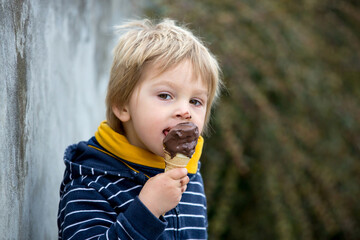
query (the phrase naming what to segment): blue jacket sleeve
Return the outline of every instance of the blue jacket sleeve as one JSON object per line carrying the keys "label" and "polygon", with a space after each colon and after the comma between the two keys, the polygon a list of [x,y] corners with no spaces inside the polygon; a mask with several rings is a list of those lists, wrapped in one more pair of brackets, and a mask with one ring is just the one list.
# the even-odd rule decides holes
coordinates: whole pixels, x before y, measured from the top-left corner
{"label": "blue jacket sleeve", "polygon": [[67,240],[74,239],[123,239],[156,239],[164,232],[167,223],[163,218],[157,219],[142,203],[137,196],[129,201],[128,206],[126,210],[117,214],[113,208],[105,198],[96,190],[91,188],[87,188],[83,186],[74,186],[66,192],[60,200],[58,220],[59,232],[59,239]]}

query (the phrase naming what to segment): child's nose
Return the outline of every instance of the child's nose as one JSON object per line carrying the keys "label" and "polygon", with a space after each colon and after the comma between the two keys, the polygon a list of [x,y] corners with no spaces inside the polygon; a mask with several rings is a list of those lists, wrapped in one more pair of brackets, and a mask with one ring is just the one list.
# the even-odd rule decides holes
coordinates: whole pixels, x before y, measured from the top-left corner
{"label": "child's nose", "polygon": [[187,119],[188,120],[192,118],[190,113],[188,112],[190,111],[185,111],[187,112],[179,113],[175,116],[178,118]]}
{"label": "child's nose", "polygon": [[178,106],[177,111],[176,109],[174,116],[175,114],[176,118],[184,119],[189,120],[187,119],[191,119],[191,114],[189,109],[187,105],[188,104],[180,104],[182,105]]}

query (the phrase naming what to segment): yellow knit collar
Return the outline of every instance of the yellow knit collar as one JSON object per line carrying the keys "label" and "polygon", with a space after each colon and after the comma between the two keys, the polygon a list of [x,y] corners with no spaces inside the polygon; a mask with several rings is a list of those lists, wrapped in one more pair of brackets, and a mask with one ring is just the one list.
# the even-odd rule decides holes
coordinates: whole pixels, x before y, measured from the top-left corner
{"label": "yellow knit collar", "polygon": [[[95,134],[95,137],[101,146],[111,153],[129,162],[150,167],[161,169],[165,169],[165,163],[163,158],[143,149],[130,144],[126,138],[126,137],[114,131],[107,123],[107,121],[103,121],[98,128],[98,130]],[[194,174],[196,173],[198,168],[198,164],[202,151],[203,144],[204,140],[200,135],[194,154],[186,167],[189,173]]]}

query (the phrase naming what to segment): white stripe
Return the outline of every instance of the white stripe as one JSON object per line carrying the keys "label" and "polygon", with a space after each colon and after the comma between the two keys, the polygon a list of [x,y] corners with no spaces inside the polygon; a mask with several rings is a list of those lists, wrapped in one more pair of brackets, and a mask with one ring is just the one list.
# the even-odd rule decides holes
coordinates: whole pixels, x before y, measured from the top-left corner
{"label": "white stripe", "polygon": [[204,194],[190,191],[186,191],[182,194],[186,194],[195,195],[201,196],[205,198],[206,198]]}
{"label": "white stripe", "polygon": [[199,186],[203,187],[203,184],[200,182],[193,182],[191,181],[187,184],[201,185]]}
{"label": "white stripe", "polygon": [[173,228],[165,228],[165,231],[177,231],[177,229]]}
{"label": "white stripe", "polygon": [[128,192],[137,188],[142,187],[142,185],[137,185],[134,187],[130,188],[126,190],[122,190],[111,196],[106,200],[108,200],[113,199],[111,198],[115,197],[121,193]]}
{"label": "white stripe", "polygon": [[111,182],[106,185],[105,188],[107,188],[111,185],[114,184],[114,185],[118,183],[119,183],[119,182],[124,180],[124,178],[122,178],[120,179],[115,182]]}
{"label": "white stripe", "polygon": [[79,211],[74,211],[67,214],[65,216],[63,220],[63,224],[62,222],[61,227],[64,223],[66,218],[70,215],[78,213],[96,212],[100,212],[105,213],[112,215],[118,215],[114,212],[109,212],[101,210],[77,210]]}
{"label": "white stripe", "polygon": [[93,218],[79,222],[74,223],[74,224],[69,225],[63,229],[63,233],[69,228],[70,228],[74,226],[88,222],[95,220],[100,220],[106,222],[108,222],[112,224],[113,222],[107,219],[99,218]]}
{"label": "white stripe", "polygon": [[88,188],[75,188],[69,191],[61,197],[61,201],[62,200],[70,193],[76,191],[95,191],[94,189]]}
{"label": "white stripe", "polygon": [[[203,215],[187,214],[179,214],[178,217],[184,217],[199,218],[205,218],[205,216]],[[164,218],[173,217],[177,217],[177,215],[173,214],[169,214],[164,216],[166,217]]]}
{"label": "white stripe", "polygon": [[92,175],[94,175],[94,168],[91,168]]}
{"label": "white stripe", "polygon": [[81,176],[82,174],[82,165],[79,165],[79,172]]}
{"label": "white stripe", "polygon": [[100,175],[96,178],[95,183],[97,183],[97,182],[100,178],[104,176],[105,175]]}
{"label": "white stripe", "polygon": [[77,233],[85,231],[95,227],[103,227],[107,229],[109,228],[101,225],[95,225],[97,226],[88,227],[90,228],[81,229],[76,232],[69,238],[67,239],[70,240],[77,234]]}
{"label": "white stripe", "polygon": [[200,218],[205,218],[205,216],[203,215],[187,214],[182,214],[178,215],[181,217],[185,217]]}
{"label": "white stripe", "polygon": [[186,230],[206,230],[206,227],[186,227],[178,229],[181,231]]}
{"label": "white stripe", "polygon": [[117,222],[127,235],[133,240],[133,239],[123,226],[117,219]]}
{"label": "white stripe", "polygon": [[179,202],[179,204],[184,205],[188,205],[201,207],[205,209],[206,209],[205,205],[203,204],[199,204],[184,202]]}
{"label": "white stripe", "polygon": [[114,207],[116,208],[120,208],[129,203],[135,200],[133,199],[131,199],[127,201],[119,206]]}
{"label": "white stripe", "polygon": [[58,219],[61,214],[66,208],[68,204],[76,202],[99,202],[108,203],[107,201],[103,200],[98,200],[82,199],[77,199],[79,200],[74,200],[68,201],[64,207],[65,208],[62,208],[58,215]]}
{"label": "white stripe", "polygon": [[[99,175],[96,179],[95,181],[92,181],[88,183],[88,187],[89,186],[93,183],[97,183],[97,182],[99,178],[105,176],[103,175]],[[99,191],[101,191],[100,189]],[[103,187],[102,186],[102,188],[103,188]]]}
{"label": "white stripe", "polygon": [[186,227],[178,229],[174,228],[165,228],[165,231],[176,231],[191,230],[205,230],[206,232],[206,227]]}

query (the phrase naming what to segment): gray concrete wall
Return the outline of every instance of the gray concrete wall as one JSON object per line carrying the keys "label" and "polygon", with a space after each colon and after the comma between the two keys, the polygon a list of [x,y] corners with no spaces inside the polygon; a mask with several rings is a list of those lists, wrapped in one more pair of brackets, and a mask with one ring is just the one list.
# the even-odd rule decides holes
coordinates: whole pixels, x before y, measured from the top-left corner
{"label": "gray concrete wall", "polygon": [[105,118],[104,99],[111,61],[111,52],[116,38],[112,31],[112,26],[121,23],[124,19],[138,16],[137,7],[128,0],[99,1],[95,0],[58,1],[36,0],[0,0],[0,239],[57,239],[56,219],[59,196],[59,186],[62,178],[64,167],[62,159],[66,146],[92,136],[101,120]]}

